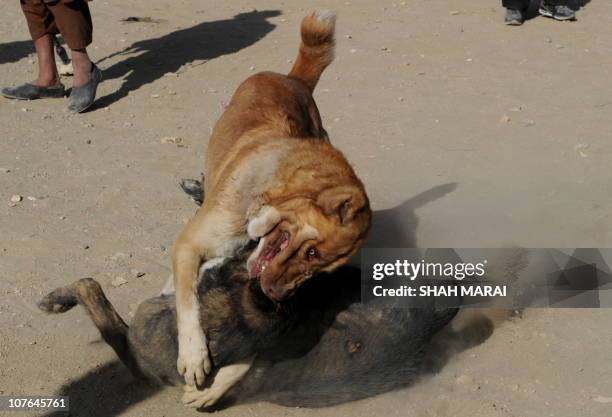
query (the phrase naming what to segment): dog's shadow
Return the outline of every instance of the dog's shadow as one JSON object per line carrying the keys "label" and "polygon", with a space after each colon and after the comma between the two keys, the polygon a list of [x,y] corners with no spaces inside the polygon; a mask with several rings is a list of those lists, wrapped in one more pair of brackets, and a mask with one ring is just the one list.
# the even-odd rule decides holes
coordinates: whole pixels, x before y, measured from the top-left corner
{"label": "dog's shadow", "polygon": [[281,15],[281,11],[275,10],[255,11],[240,14],[228,19],[200,23],[194,26],[172,32],[160,37],[138,41],[123,50],[98,60],[99,63],[116,56],[126,56],[128,57],[103,70],[104,79],[112,79],[123,78],[123,82],[118,90],[97,100],[93,108],[105,107],[125,97],[131,92],[155,81],[168,73],[176,73],[183,65],[198,61],[205,62],[223,55],[234,53],[255,43],[276,27],[266,19]]}
{"label": "dog's shadow", "polygon": [[90,371],[84,375],[62,386],[54,395],[69,397],[69,412],[61,411],[54,411],[47,413],[44,417],[86,416],[91,417],[109,417],[121,415],[126,410],[132,406],[161,391],[162,387],[151,385],[135,380],[124,365],[118,361],[112,361]]}
{"label": "dog's shadow", "polygon": [[388,209],[374,211],[372,218],[372,225],[369,236],[364,244],[365,248],[413,248],[417,247],[417,243],[416,234],[418,226],[418,218],[415,212],[418,209],[429,203],[439,199],[452,192],[457,188],[458,183],[445,183],[431,188],[405,201],[401,204],[395,207]]}

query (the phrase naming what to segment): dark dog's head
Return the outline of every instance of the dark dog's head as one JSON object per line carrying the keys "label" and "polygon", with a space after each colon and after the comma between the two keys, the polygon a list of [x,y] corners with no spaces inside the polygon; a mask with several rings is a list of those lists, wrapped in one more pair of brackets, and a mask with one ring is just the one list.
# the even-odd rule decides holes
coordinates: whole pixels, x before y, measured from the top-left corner
{"label": "dark dog's head", "polygon": [[304,282],[319,272],[330,272],[347,262],[359,249],[369,228],[371,220],[371,212],[367,197],[362,187],[347,185],[323,190],[316,199],[300,197],[263,207],[249,223],[248,227],[250,236],[259,240],[258,245],[247,261],[247,267],[252,278],[259,278],[262,290],[273,300],[279,302],[288,297]]}

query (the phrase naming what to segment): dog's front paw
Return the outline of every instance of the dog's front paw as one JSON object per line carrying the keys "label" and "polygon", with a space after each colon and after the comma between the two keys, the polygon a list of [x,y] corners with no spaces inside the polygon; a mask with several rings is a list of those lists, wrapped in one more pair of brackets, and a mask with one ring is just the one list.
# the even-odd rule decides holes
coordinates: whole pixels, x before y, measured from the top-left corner
{"label": "dog's front paw", "polygon": [[177,361],[177,369],[179,373],[184,376],[186,384],[190,386],[203,385],[206,376],[211,370],[211,364],[208,350],[206,346],[206,339],[201,329],[197,334],[193,334],[179,339],[179,355]]}
{"label": "dog's front paw", "polygon": [[281,221],[282,217],[280,213],[274,207],[265,205],[257,213],[249,219],[247,226],[247,232],[250,238],[255,240],[266,235],[268,233]]}
{"label": "dog's front paw", "polygon": [[182,397],[182,401],[185,406],[197,409],[204,407],[209,407],[213,405],[221,398],[225,391],[225,390],[217,388],[214,385],[210,387],[199,391],[197,388],[189,386],[184,387],[185,392]]}

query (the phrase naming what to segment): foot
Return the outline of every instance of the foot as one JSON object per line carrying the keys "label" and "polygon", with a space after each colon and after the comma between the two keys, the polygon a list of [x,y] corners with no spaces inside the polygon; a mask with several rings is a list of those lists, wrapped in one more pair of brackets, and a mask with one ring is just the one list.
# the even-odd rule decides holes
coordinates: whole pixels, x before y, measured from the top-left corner
{"label": "foot", "polygon": [[514,26],[518,26],[522,25],[524,20],[522,11],[516,9],[512,9],[508,8],[506,11],[505,20],[505,24],[507,25]]}
{"label": "foot", "polygon": [[539,10],[540,15],[552,18],[559,21],[570,21],[576,19],[576,12],[567,6],[563,5],[564,6],[548,5],[545,1],[541,3]]}
{"label": "foot", "polygon": [[202,389],[204,390],[199,390],[196,388],[187,385],[183,387],[185,392],[182,398],[182,401],[185,406],[196,409],[213,406],[219,399],[224,394],[225,390],[213,387]]}
{"label": "foot", "polygon": [[200,325],[197,316],[188,316],[179,321],[178,325],[179,329],[178,339],[179,349],[177,361],[177,370],[179,374],[184,376],[186,385],[194,387],[203,385],[206,375],[210,373],[211,369],[211,363],[207,346],[206,345],[206,337]]}
{"label": "foot", "polygon": [[198,409],[204,407],[209,407],[217,403],[223,396],[227,392],[237,383],[239,382],[250,369],[254,359],[254,356],[237,363],[220,368],[216,374],[210,386],[201,390],[194,387],[188,386],[184,387],[185,392],[181,400],[186,406]]}
{"label": "foot", "polygon": [[61,83],[53,86],[39,86],[32,83],[27,83],[16,87],[7,87],[0,90],[0,94],[6,98],[24,100],[31,100],[43,98],[61,98],[65,96],[65,88]]}
{"label": "foot", "polygon": [[72,89],[68,110],[76,114],[82,112],[91,106],[95,99],[97,87],[102,78],[102,73],[93,63],[89,81],[82,86],[74,87]]}

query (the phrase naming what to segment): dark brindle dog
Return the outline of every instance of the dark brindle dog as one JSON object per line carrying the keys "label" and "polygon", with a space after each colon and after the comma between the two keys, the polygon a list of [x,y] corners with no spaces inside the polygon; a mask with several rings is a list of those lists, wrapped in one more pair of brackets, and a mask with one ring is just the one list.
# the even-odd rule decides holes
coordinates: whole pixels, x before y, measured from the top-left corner
{"label": "dark brindle dog", "polygon": [[[345,266],[329,276],[316,279],[304,286],[293,299],[281,305],[276,305],[263,294],[257,282],[249,279],[245,266],[246,252],[202,272],[207,276],[199,281],[198,292],[203,329],[207,336],[214,366],[219,369],[210,386],[198,391],[186,387],[184,402],[195,407],[210,406],[222,397],[241,402],[248,399],[268,400],[287,405],[316,406],[335,403],[377,394],[412,382],[420,372],[426,350],[432,335],[450,321],[457,311],[429,308],[393,310],[360,303],[360,270]],[[144,301],[139,307],[129,328],[117,313],[95,280],[86,278],[51,292],[39,304],[43,310],[55,313],[64,312],[79,304],[84,307],[106,341],[136,377],[166,384],[183,385],[185,380],[177,373],[175,364],[178,351],[174,295],[163,295]]]}

